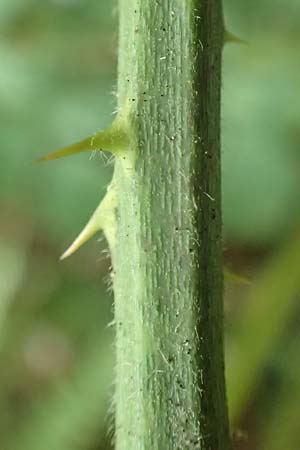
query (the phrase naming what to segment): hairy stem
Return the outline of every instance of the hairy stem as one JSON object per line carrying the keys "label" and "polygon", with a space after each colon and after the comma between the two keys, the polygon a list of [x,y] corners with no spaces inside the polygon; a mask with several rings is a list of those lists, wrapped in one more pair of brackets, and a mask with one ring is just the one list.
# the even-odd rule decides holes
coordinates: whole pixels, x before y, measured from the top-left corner
{"label": "hairy stem", "polygon": [[220,99],[221,53],[224,35],[221,0],[119,0],[120,20],[119,53],[119,109],[127,108],[131,137],[130,158],[116,160],[114,179],[118,194],[115,246],[112,251],[114,276],[117,363],[116,371],[116,450],[226,450],[230,447],[224,381],[223,337],[221,204],[220,195]]}

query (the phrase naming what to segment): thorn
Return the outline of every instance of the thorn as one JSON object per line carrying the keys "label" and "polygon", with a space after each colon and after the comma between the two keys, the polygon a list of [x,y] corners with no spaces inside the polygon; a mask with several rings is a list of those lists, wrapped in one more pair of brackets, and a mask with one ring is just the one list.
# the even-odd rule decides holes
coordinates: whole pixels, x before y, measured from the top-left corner
{"label": "thorn", "polygon": [[99,150],[108,151],[116,155],[127,150],[130,143],[127,121],[123,116],[119,114],[109,127],[104,130],[73,144],[65,147],[59,150],[37,159],[37,162],[42,162],[64,157],[85,151],[94,150]]}
{"label": "thorn", "polygon": [[251,45],[247,41],[242,39],[230,32],[225,29],[224,34],[224,43],[235,43],[245,45]]}
{"label": "thorn", "polygon": [[96,232],[102,229],[101,222],[98,213],[100,208],[101,202],[99,206],[96,210],[84,228],[78,236],[65,252],[61,255],[60,260],[63,260],[70,256],[74,253],[85,243],[93,236],[97,233]]}
{"label": "thorn", "polygon": [[95,149],[93,146],[93,137],[88,137],[88,138],[58,150],[45,156],[41,157],[36,160],[38,162],[43,162],[64,157],[75,154],[81,152]]}
{"label": "thorn", "polygon": [[250,279],[245,276],[238,274],[235,273],[230,269],[228,267],[224,267],[223,271],[224,275],[224,279],[230,283],[234,283],[238,284],[247,285],[251,284],[251,283]]}
{"label": "thorn", "polygon": [[112,248],[114,244],[114,222],[115,218],[114,213],[117,203],[116,189],[115,185],[112,183],[108,186],[106,194],[92,215],[90,219],[84,228],[78,236],[65,252],[61,255],[60,260],[63,260],[72,255],[76,251],[93,236],[95,235],[97,231],[103,230],[110,247]]}

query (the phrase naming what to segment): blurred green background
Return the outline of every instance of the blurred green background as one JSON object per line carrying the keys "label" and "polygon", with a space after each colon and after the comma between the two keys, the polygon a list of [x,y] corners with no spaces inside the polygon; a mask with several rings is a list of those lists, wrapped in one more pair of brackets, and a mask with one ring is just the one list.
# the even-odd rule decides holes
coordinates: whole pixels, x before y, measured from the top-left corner
{"label": "blurred green background", "polygon": [[[93,240],[70,259],[60,263],[58,257],[83,226],[102,196],[113,169],[102,156],[84,154],[43,165],[33,164],[34,158],[93,133],[110,122],[116,103],[117,19],[116,2],[93,0],[0,0],[0,129],[1,150],[0,158],[0,448],[4,450],[94,450],[109,449],[113,440],[113,361],[112,298],[108,273],[110,264],[105,241]],[[300,281],[300,177],[300,4],[298,0],[250,1],[226,0],[224,7],[227,26],[234,33],[249,41],[249,46],[227,45],[224,52],[222,116],[223,126],[223,171],[224,253],[227,267],[241,276],[225,283],[227,381],[232,429],[236,448],[250,450],[294,450],[300,447],[300,334],[299,305]]]}

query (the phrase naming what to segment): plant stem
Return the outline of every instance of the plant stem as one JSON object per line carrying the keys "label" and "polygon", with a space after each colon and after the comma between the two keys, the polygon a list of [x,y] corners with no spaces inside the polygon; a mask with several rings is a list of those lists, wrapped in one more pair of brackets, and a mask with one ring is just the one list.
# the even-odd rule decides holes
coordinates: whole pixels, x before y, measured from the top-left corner
{"label": "plant stem", "polygon": [[119,107],[129,109],[128,119],[133,140],[124,164],[120,157],[116,162],[113,182],[118,192],[118,205],[116,221],[116,244],[113,250],[117,363],[116,370],[116,450],[226,450],[230,448],[224,380],[223,333],[223,303],[220,173],[220,100],[221,54],[223,42],[223,28],[221,0],[119,0],[120,20],[119,51]]}

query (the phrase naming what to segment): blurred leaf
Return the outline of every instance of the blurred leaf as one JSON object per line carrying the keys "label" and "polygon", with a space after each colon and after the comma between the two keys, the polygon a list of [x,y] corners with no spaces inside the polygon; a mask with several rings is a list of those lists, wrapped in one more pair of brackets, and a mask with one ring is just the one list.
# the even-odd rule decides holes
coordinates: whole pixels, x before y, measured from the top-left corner
{"label": "blurred leaf", "polygon": [[25,253],[21,245],[13,244],[6,242],[0,241],[0,347],[1,345],[4,331],[7,324],[6,322],[8,310],[10,304],[23,279],[25,268]]}
{"label": "blurred leaf", "polygon": [[298,300],[300,289],[300,237],[297,235],[280,249],[270,260],[260,275],[259,279],[251,287],[248,297],[244,300],[243,309],[237,321],[230,333],[227,345],[227,383],[230,415],[233,423],[236,423],[250,398],[252,392],[259,381],[265,364],[270,354],[283,332]]}
{"label": "blurred leaf", "polygon": [[259,449],[264,450],[294,450],[299,447],[300,437],[299,421],[300,415],[300,362],[299,357],[300,337],[299,332],[295,339],[290,339],[289,345],[285,347],[281,355],[282,361],[281,361],[283,381],[282,385],[276,391],[273,396],[272,408],[269,414],[264,415],[261,426],[261,437]]}
{"label": "blurred leaf", "polygon": [[285,41],[278,35],[260,41],[253,39],[250,46],[244,48],[225,46],[224,56],[223,131],[223,189],[224,223],[226,234],[236,241],[255,243],[269,242],[282,236],[297,224],[300,218],[299,198],[300,194],[300,184],[299,180],[300,158],[299,150],[300,134],[293,123],[299,115],[300,105],[300,94],[297,86],[300,67],[299,58],[295,59],[295,50],[290,41]]}
{"label": "blurred leaf", "polygon": [[27,415],[21,428],[8,446],[8,450],[39,450],[43,449],[52,450],[85,450],[103,426],[108,406],[108,389],[110,385],[112,376],[112,351],[106,337],[100,341],[95,340],[92,347],[80,363],[71,381],[59,384],[48,397],[35,406],[33,411]]}

